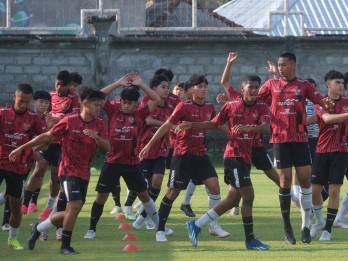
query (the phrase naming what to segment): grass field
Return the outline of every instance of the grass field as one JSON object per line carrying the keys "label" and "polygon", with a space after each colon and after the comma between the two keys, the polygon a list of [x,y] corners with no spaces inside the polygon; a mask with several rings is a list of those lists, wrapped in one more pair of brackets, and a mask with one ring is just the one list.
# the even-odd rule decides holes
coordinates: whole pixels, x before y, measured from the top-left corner
{"label": "grass field", "polygon": [[[36,247],[33,251],[28,250],[26,246],[26,240],[29,234],[29,224],[36,221],[38,214],[29,214],[23,217],[22,225],[20,230],[19,239],[26,248],[22,251],[14,251],[7,246],[8,233],[0,230],[0,260],[24,260],[28,261],[51,260],[141,260],[167,260],[226,260],[230,259],[251,260],[315,260],[346,260],[348,253],[347,243],[348,239],[348,230],[340,229],[333,229],[332,241],[328,243],[319,242],[317,237],[310,245],[300,243],[300,210],[292,206],[292,222],[298,243],[294,246],[287,246],[283,240],[283,231],[278,199],[278,189],[262,172],[252,169],[252,180],[255,188],[254,217],[254,230],[257,238],[271,245],[270,251],[251,251],[245,249],[243,228],[240,216],[231,217],[225,214],[220,218],[220,223],[224,229],[230,232],[231,236],[225,239],[221,239],[212,236],[207,232],[208,228],[203,229],[199,239],[197,249],[191,246],[184,224],[189,219],[179,210],[184,191],[174,204],[167,225],[174,230],[174,234],[168,237],[169,242],[159,243],[155,242],[155,232],[144,230],[117,230],[122,221],[114,220],[115,216],[108,214],[114,205],[111,196],[105,206],[103,214],[97,228],[97,238],[93,240],[82,239],[89,226],[90,209],[96,195],[94,188],[100,171],[93,171],[86,203],[81,212],[73,233],[72,246],[82,254],[68,257],[59,254],[60,243],[55,240],[55,230],[50,231],[48,241],[44,242],[38,241]],[[207,197],[203,188],[198,187],[192,201],[192,206],[198,217],[207,211]],[[222,160],[215,158],[214,162],[219,174],[222,198],[226,195],[227,187],[223,182]],[[46,202],[48,183],[46,181],[39,199],[39,209],[41,210]],[[135,243],[140,249],[136,252],[123,252],[123,247],[128,243]],[[140,240],[128,242],[122,241],[123,236],[128,233],[135,234]],[[126,188],[122,180],[122,202],[126,196]],[[346,192],[348,188],[346,183],[341,191]],[[164,185],[159,200],[161,199],[165,190]],[[4,183],[0,187],[4,190]],[[100,164],[94,165],[99,168]]]}

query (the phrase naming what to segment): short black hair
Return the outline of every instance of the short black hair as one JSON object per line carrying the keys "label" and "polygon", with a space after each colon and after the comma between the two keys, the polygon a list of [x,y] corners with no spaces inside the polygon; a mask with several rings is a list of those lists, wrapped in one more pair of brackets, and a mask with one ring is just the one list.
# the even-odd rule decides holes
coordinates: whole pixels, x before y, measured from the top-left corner
{"label": "short black hair", "polygon": [[65,70],[59,72],[56,78],[57,80],[61,81],[61,83],[65,86],[69,84],[70,84],[71,80],[71,76],[69,72]]}
{"label": "short black hair", "polygon": [[31,85],[23,83],[22,83],[18,85],[16,89],[17,92],[21,92],[25,94],[33,94],[33,89]]}
{"label": "short black hair", "polygon": [[281,54],[279,58],[286,58],[290,61],[292,61],[296,63],[296,58],[295,54],[289,52],[285,52]]}
{"label": "short black hair", "polygon": [[193,74],[189,79],[187,82],[188,88],[192,87],[193,86],[198,85],[202,83],[204,83],[208,85],[208,81],[205,76],[207,75],[205,74]]}
{"label": "short black hair", "polygon": [[244,77],[242,81],[242,86],[243,86],[249,82],[250,81],[254,81],[258,82],[259,86],[261,83],[261,78],[259,76],[255,75],[248,75],[244,76]]}
{"label": "short black hair", "polygon": [[344,88],[347,89],[348,79],[348,72],[344,73]]}
{"label": "short black hair", "polygon": [[342,73],[338,71],[334,70],[330,70],[325,76],[324,78],[325,82],[329,80],[338,79],[344,79],[344,77]]}
{"label": "short black hair", "polygon": [[167,76],[170,82],[171,82],[174,77],[174,75],[172,71],[173,70],[162,68],[160,68],[154,72],[154,76],[158,75],[163,74]]}
{"label": "short black hair", "polygon": [[51,95],[49,94],[50,93],[44,90],[38,90],[34,92],[33,97],[34,100],[38,100],[39,99],[51,101]]}
{"label": "short black hair", "polygon": [[72,72],[70,73],[71,81],[71,82],[75,83],[79,85],[81,85],[83,80],[82,76],[78,73],[76,72]]}
{"label": "short black hair", "polygon": [[124,101],[128,100],[129,101],[138,101],[139,97],[140,97],[140,93],[137,87],[130,86],[123,89],[120,95],[122,100]]}
{"label": "short black hair", "polygon": [[105,94],[99,90],[96,89],[92,87],[82,87],[79,92],[80,101],[82,102],[85,100],[89,101],[104,100],[105,98]]}
{"label": "short black hair", "polygon": [[168,78],[165,74],[161,74],[157,75],[153,75],[155,76],[151,79],[150,84],[150,88],[152,89],[160,85],[161,82],[164,81],[168,83],[170,82]]}
{"label": "short black hair", "polygon": [[317,86],[316,81],[315,80],[311,78],[307,78],[306,80],[313,84],[316,88]]}
{"label": "short black hair", "polygon": [[191,88],[192,87],[188,85],[188,81],[185,81],[183,86],[185,87],[183,87],[184,89],[186,93],[190,87]]}

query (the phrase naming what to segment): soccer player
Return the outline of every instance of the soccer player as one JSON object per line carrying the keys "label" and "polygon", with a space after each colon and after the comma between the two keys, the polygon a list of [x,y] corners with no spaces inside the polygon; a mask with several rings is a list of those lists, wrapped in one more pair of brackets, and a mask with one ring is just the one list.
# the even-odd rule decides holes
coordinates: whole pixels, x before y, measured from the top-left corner
{"label": "soccer player", "polygon": [[[142,202],[145,210],[157,227],[158,223],[158,215],[156,207],[153,200],[149,196],[146,183],[140,169],[140,161],[138,156],[140,136],[140,131],[146,118],[152,113],[161,102],[161,98],[156,92],[145,85],[138,73],[131,73],[124,76],[114,83],[100,90],[107,96],[115,89],[122,86],[126,87],[121,91],[121,102],[118,100],[112,102],[106,101],[104,108],[108,116],[109,122],[109,137],[111,148],[106,157],[96,188],[97,196],[91,210],[90,226],[84,238],[88,239],[92,239],[96,237],[96,226],[103,212],[104,205],[110,193],[119,183],[120,176],[122,176],[129,190],[135,191]],[[148,96],[150,100],[145,106],[138,106],[138,100],[140,96],[138,88],[141,88]]]}
{"label": "soccer player", "polygon": [[242,198],[242,204],[241,211],[246,240],[245,243],[247,249],[262,250],[267,250],[271,247],[256,239],[253,232],[253,226],[252,207],[254,199],[254,191],[250,176],[252,147],[255,133],[265,133],[269,132],[269,110],[266,104],[257,101],[257,96],[260,85],[260,77],[253,75],[244,77],[242,84],[242,97],[234,99],[224,105],[221,111],[213,120],[204,122],[185,122],[178,126],[179,129],[214,129],[227,123],[229,130],[228,136],[229,138],[224,155],[224,163],[225,173],[224,180],[229,186],[227,197],[197,220],[191,220],[186,223],[190,239],[194,247],[197,247],[197,238],[200,233],[203,226],[210,222],[219,219],[217,218],[237,204]]}
{"label": "soccer player", "polygon": [[73,113],[63,118],[49,131],[38,136],[29,142],[11,152],[9,157],[11,161],[16,161],[23,150],[43,144],[49,144],[56,138],[65,136],[62,140],[62,151],[61,160],[59,168],[59,179],[67,200],[66,210],[56,213],[42,223],[33,226],[31,235],[28,240],[28,249],[33,250],[36,242],[41,232],[53,227],[63,225],[62,241],[60,251],[61,254],[69,255],[78,254],[70,245],[73,229],[78,215],[85,201],[90,175],[91,162],[98,146],[105,151],[109,151],[110,147],[107,137],[107,129],[103,119],[97,118],[104,102],[105,97],[103,93],[97,90],[90,88],[85,88],[81,90],[80,97],[82,108],[80,113]]}
{"label": "soccer player", "polygon": [[[6,106],[0,110],[0,185],[4,179],[6,182],[6,190],[5,194],[8,198],[11,212],[9,222],[9,232],[8,245],[16,250],[22,250],[23,248],[17,238],[22,217],[21,208],[21,197],[25,175],[29,172],[32,160],[32,154],[31,149],[23,151],[12,163],[9,159],[10,152],[13,148],[17,148],[31,139],[35,136],[41,134],[45,128],[37,114],[28,108],[33,95],[33,90],[31,86],[27,84],[19,84],[13,96],[15,103],[11,106]],[[4,197],[1,197],[0,201],[4,201]]]}
{"label": "soccer player", "polygon": [[[313,165],[312,176],[313,204],[313,209],[317,222],[311,228],[311,237],[314,238],[317,233],[322,230],[320,241],[331,241],[331,230],[338,210],[340,189],[343,183],[344,178],[348,165],[348,147],[347,143],[348,131],[347,127],[348,125],[348,97],[342,97],[344,79],[343,74],[334,70],[330,70],[325,76],[325,82],[328,89],[328,95],[335,103],[334,107],[327,111],[316,104],[316,114],[318,118],[319,132],[319,137],[316,152],[315,161]],[[323,199],[321,193],[324,185],[329,184],[329,199],[327,209],[327,218],[325,223],[323,215]]]}
{"label": "soccer player", "polygon": [[300,199],[302,222],[302,227],[301,238],[303,243],[311,243],[311,237],[309,228],[310,224],[312,193],[310,178],[311,172],[311,160],[308,145],[308,138],[305,132],[305,124],[306,120],[305,111],[305,103],[307,98],[315,104],[319,103],[323,108],[330,108],[333,104],[329,98],[323,98],[313,85],[309,82],[296,77],[295,73],[296,63],[296,58],[294,54],[290,53],[283,53],[278,60],[278,70],[280,74],[280,79],[272,79],[265,82],[261,88],[259,94],[260,99],[267,102],[271,109],[271,132],[270,143],[273,143],[274,154],[280,180],[279,198],[285,233],[285,242],[292,245],[297,243],[296,242],[290,220],[292,169],[293,164],[295,166],[296,172],[301,188]]}
{"label": "soccer player", "polygon": [[[140,142],[140,150],[144,147],[152,137],[160,126],[163,124],[172,113],[174,109],[172,104],[167,103],[167,99],[169,94],[169,79],[163,74],[154,76],[150,82],[150,88],[156,92],[160,96],[161,102],[157,108],[146,118],[145,123],[142,127]],[[151,149],[148,153],[144,155],[141,164],[141,169],[144,176],[147,179],[149,195],[155,202],[160,192],[165,172],[165,163],[167,154],[166,137],[162,137]],[[148,219],[146,211],[141,206],[139,210],[140,213],[133,225],[133,228],[140,229],[143,223]]]}
{"label": "soccer player", "polygon": [[[209,208],[212,208],[220,202],[221,197],[217,174],[206,153],[204,143],[206,135],[206,131],[202,130],[189,130],[181,132],[177,135],[176,145],[174,151],[171,166],[171,170],[167,186],[167,191],[161,202],[159,213],[159,223],[156,234],[156,241],[161,242],[167,241],[165,233],[165,226],[173,203],[179,194],[181,190],[185,190],[191,178],[195,185],[204,183],[210,192],[209,197]],[[215,114],[215,110],[212,104],[205,101],[207,90],[208,82],[204,75],[195,74],[190,77],[187,83],[192,89],[192,98],[184,102],[180,102],[176,107],[173,113],[161,127],[156,132],[152,138],[142,150],[138,156],[142,158],[158,140],[168,133],[171,128],[184,120],[198,122],[210,120]],[[209,228],[211,234],[219,234],[225,237],[230,234],[224,230],[215,221]]]}

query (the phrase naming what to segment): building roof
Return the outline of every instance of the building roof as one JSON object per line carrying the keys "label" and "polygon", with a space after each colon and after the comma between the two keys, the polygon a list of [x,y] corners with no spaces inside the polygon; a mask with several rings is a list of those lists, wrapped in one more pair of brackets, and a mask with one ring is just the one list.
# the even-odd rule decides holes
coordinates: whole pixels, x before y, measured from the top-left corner
{"label": "building roof", "polygon": [[[173,27],[173,32],[175,27],[183,27],[192,28],[192,9],[191,0],[167,0],[165,1],[154,1],[148,2],[146,9],[146,27]],[[219,16],[207,11],[198,9],[197,12],[197,27],[200,28],[208,27],[229,28],[239,26],[229,20]],[[238,35],[240,36],[245,34],[239,31],[229,30],[216,30],[215,32],[209,31],[209,34],[221,34]],[[190,32],[190,34],[197,34],[208,33],[208,30],[204,31],[200,30],[200,32]],[[154,33],[159,33],[163,34],[164,32],[157,31]],[[180,32],[177,30],[176,34]],[[189,33],[187,30],[185,33]]]}
{"label": "building roof", "polygon": [[[316,35],[348,35],[348,0],[288,0],[288,18],[287,35],[301,36]],[[246,28],[251,28],[255,33],[276,36],[284,36],[284,13],[280,14],[284,9],[284,0],[233,0],[214,10],[215,13]],[[277,14],[275,13],[271,16],[271,12],[281,12]]]}

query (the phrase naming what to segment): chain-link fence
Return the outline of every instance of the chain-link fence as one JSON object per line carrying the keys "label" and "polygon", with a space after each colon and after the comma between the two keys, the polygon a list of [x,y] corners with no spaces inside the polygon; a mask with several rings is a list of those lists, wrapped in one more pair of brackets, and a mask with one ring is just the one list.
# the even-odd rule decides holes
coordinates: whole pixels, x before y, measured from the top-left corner
{"label": "chain-link fence", "polygon": [[229,1],[225,0],[68,0],[0,0],[0,34],[87,34],[91,33],[88,26],[85,26],[85,19],[89,16],[108,17],[115,15],[115,22],[111,28],[110,33],[118,36],[142,34],[155,35],[180,35],[184,34],[215,35],[256,35],[279,36],[348,35],[348,0],[233,0]]}

